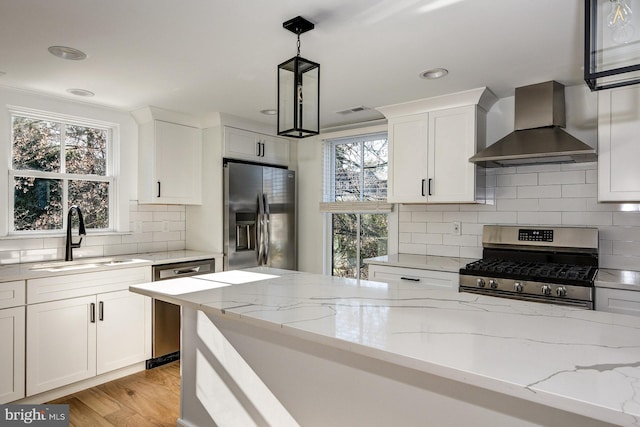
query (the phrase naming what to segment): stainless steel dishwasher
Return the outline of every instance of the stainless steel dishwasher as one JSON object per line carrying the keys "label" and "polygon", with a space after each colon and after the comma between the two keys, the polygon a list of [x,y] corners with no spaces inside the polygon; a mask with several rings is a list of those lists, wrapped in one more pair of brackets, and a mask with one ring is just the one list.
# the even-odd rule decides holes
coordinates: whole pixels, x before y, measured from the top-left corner
{"label": "stainless steel dishwasher", "polygon": [[[152,314],[153,318],[152,327],[152,358],[146,361],[146,368],[149,369],[180,359],[180,306],[154,299]],[[215,272],[215,259],[202,260],[158,265],[152,266],[152,273],[153,281],[165,280]]]}

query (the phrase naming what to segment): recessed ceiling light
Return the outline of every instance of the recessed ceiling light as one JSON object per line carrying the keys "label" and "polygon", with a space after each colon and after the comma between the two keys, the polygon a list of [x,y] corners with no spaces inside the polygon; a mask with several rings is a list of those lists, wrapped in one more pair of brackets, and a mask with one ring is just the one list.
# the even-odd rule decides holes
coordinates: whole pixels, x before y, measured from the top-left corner
{"label": "recessed ceiling light", "polygon": [[87,56],[85,53],[77,49],[71,47],[61,46],[49,46],[48,51],[53,55],[60,58],[70,60],[84,60]]}
{"label": "recessed ceiling light", "polygon": [[436,79],[441,78],[447,75],[448,74],[448,70],[443,68],[432,68],[434,69],[425,70],[418,75],[422,78],[427,79]]}
{"label": "recessed ceiling light", "polygon": [[277,110],[273,109],[266,109],[259,111],[263,114],[268,115],[275,115],[277,114]]}
{"label": "recessed ceiling light", "polygon": [[75,88],[69,88],[71,89],[67,89],[67,92],[72,94],[75,95],[85,97],[91,97],[95,95],[93,92],[87,90]]}

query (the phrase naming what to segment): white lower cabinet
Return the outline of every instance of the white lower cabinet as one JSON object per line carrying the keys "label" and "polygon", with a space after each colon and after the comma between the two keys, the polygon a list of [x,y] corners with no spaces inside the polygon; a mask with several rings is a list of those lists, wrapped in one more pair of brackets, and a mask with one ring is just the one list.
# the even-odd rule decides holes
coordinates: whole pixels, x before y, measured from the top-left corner
{"label": "white lower cabinet", "polygon": [[27,307],[27,369],[26,390],[28,396],[43,392],[97,375],[96,374],[96,326],[92,319],[92,310],[96,302],[96,296],[91,296],[31,305]]}
{"label": "white lower cabinet", "polygon": [[128,291],[119,291],[98,296],[97,321],[97,374],[101,374],[148,359],[151,352],[151,299]]}
{"label": "white lower cabinet", "polygon": [[640,316],[640,292],[628,290],[607,288],[595,287],[595,310],[602,311]]}
{"label": "white lower cabinet", "polygon": [[[151,357],[151,298],[128,292],[129,284],[151,281],[150,267],[139,267],[128,270],[124,269],[108,272],[98,272],[38,279],[33,280],[28,292],[26,314],[26,395],[31,396],[143,361]],[[74,297],[29,304],[29,295],[39,301],[46,299],[45,294],[57,299],[62,295],[74,295]],[[110,290],[108,292],[77,296],[83,289],[87,292],[99,289]],[[85,288],[79,288],[79,284],[84,282]]]}
{"label": "white lower cabinet", "polygon": [[0,405],[25,397],[25,391],[25,306],[10,308],[0,310]]}
{"label": "white lower cabinet", "polygon": [[386,282],[403,282],[419,284],[429,289],[452,290],[456,290],[458,286],[458,274],[450,272],[409,268],[389,266],[385,266],[370,264],[368,267],[368,280]]}

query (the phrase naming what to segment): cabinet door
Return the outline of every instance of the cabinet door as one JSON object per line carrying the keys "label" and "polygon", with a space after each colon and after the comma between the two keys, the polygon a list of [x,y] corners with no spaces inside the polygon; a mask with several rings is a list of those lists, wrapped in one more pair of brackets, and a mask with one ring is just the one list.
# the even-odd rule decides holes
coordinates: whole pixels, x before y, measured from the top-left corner
{"label": "cabinet door", "polygon": [[257,134],[243,130],[229,127],[225,127],[225,147],[224,154],[226,158],[240,159],[254,161],[258,161],[261,155],[262,148],[258,143]]}
{"label": "cabinet door", "polygon": [[640,89],[637,85],[598,92],[598,197],[600,201],[640,201],[640,169],[637,162],[640,157],[640,144],[638,144],[638,135],[640,135]]}
{"label": "cabinet door", "polygon": [[155,120],[155,153],[156,197],[155,201],[160,203],[197,204],[201,203],[201,132],[197,128]]}
{"label": "cabinet door", "polygon": [[475,178],[476,166],[467,160],[476,153],[476,106],[467,106],[451,109],[429,112],[428,179],[428,201],[436,203],[469,202],[475,202]]}
{"label": "cabinet door", "polygon": [[288,166],[289,164],[289,141],[285,139],[263,135],[258,136],[258,142],[263,144],[262,151],[262,162],[269,164]]}
{"label": "cabinet door", "polygon": [[27,306],[26,389],[28,396],[43,392],[94,376],[96,372],[96,347],[95,296],[90,296]]}
{"label": "cabinet door", "polygon": [[25,307],[17,307],[13,308],[0,310],[0,348],[0,404],[10,402],[25,397]]}
{"label": "cabinet door", "polygon": [[595,310],[631,315],[640,316],[640,292],[636,291],[617,289],[604,288],[596,287],[595,306]]}
{"label": "cabinet door", "polygon": [[428,114],[419,114],[391,119],[388,126],[389,132],[388,136],[389,142],[389,166],[388,203],[425,203],[427,199],[427,138]]}
{"label": "cabinet door", "polygon": [[151,299],[147,297],[127,291],[121,291],[97,295],[97,375],[144,361],[151,357]]}

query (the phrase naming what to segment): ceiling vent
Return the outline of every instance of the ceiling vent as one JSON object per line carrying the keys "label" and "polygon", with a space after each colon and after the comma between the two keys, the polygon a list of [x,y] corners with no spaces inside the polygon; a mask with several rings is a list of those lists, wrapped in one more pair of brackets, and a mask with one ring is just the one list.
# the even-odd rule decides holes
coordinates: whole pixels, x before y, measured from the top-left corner
{"label": "ceiling vent", "polygon": [[352,107],[344,110],[338,111],[335,113],[345,115],[363,111],[368,110],[371,108],[360,105],[358,106]]}

